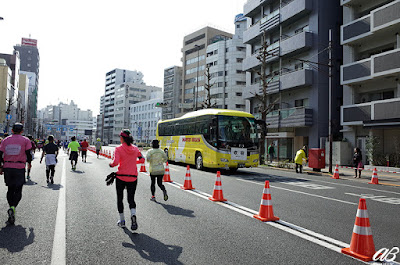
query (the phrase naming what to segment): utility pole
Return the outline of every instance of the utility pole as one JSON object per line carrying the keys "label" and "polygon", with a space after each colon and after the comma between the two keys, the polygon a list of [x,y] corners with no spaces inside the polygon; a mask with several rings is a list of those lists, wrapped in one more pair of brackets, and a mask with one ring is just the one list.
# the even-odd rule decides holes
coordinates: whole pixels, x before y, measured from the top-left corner
{"label": "utility pole", "polygon": [[329,92],[329,128],[329,173],[332,173],[332,153],[333,155],[332,146],[332,119],[332,70],[332,29],[330,29],[329,32],[329,59],[328,63],[329,69],[329,78],[328,82]]}

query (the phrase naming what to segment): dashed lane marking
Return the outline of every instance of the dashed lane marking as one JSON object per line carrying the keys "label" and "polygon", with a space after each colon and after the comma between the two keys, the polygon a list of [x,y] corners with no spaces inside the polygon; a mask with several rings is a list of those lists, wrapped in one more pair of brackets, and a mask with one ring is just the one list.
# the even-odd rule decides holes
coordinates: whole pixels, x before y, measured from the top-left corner
{"label": "dashed lane marking", "polygon": [[[319,195],[307,193],[305,192],[288,189],[271,185],[271,187],[275,187],[274,188],[288,191],[292,192],[306,195],[320,198],[328,200],[336,201],[339,202],[354,205],[358,205],[358,203],[350,202],[342,200],[331,198]],[[240,181],[252,183],[258,185],[264,186],[264,183],[261,183],[247,180],[237,179]]]}

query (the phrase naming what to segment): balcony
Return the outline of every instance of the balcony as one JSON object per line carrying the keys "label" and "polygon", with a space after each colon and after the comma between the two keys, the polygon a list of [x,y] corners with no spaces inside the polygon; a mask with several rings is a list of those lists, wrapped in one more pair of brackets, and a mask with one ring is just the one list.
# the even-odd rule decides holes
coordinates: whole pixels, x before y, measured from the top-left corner
{"label": "balcony", "polygon": [[[345,25],[341,25],[341,45],[350,44],[352,45],[359,44],[362,42],[367,42],[374,39],[391,35],[395,35],[400,29],[400,0],[398,0],[389,3],[381,7],[375,9],[369,14],[361,18],[355,20]],[[356,1],[347,1],[354,5]]]}
{"label": "balcony", "polygon": [[274,111],[268,114],[266,121],[269,128],[292,128],[312,126],[313,122],[313,110],[308,108],[302,107],[298,107],[296,108],[282,109],[278,111]]}
{"label": "balcony", "polygon": [[371,15],[368,15],[353,21],[350,23],[341,26],[341,44],[343,45],[348,43],[359,39],[372,34],[371,31]]}
{"label": "balcony", "polygon": [[[243,60],[242,69],[244,71],[249,71],[254,69],[258,67],[261,63],[257,58],[258,54],[259,56],[258,49],[257,51],[250,56],[251,57],[247,57]],[[279,58],[279,42],[277,42],[273,44],[268,46],[267,50],[269,54],[267,57],[267,62],[270,62],[275,60]]]}
{"label": "balcony", "polygon": [[341,66],[341,84],[344,85],[354,84],[375,78],[375,77],[396,76],[400,74],[400,49],[397,49],[374,55],[370,58],[359,61],[349,64]]}
{"label": "balcony", "polygon": [[253,16],[257,11],[261,11],[260,7],[262,4],[272,2],[272,0],[248,0],[245,4],[243,10],[243,12],[244,16],[249,17]]}
{"label": "balcony", "polygon": [[254,24],[245,31],[244,30],[243,37],[243,43],[248,44],[254,41],[254,40],[261,39],[262,34],[264,31],[266,32],[273,29],[274,28],[279,26],[279,10],[277,10],[262,18],[260,21]]}
{"label": "balcony", "polygon": [[280,76],[280,89],[283,90],[298,88],[309,86],[311,86],[313,82],[313,70],[309,69],[303,69],[299,70],[284,74]]}
{"label": "balcony", "polygon": [[284,6],[280,9],[280,13],[281,23],[290,23],[294,20],[296,20],[305,15],[309,14],[312,10],[312,0],[293,0]]}
{"label": "balcony", "polygon": [[243,32],[243,42],[244,44],[248,44],[252,42],[256,39],[260,39],[261,37],[260,24],[259,22],[253,25]]}
{"label": "balcony", "polygon": [[341,125],[355,125],[374,126],[378,126],[387,125],[395,120],[400,126],[400,98],[393,98],[395,99],[379,100],[366,103],[358,104],[353,105],[341,106]]}
{"label": "balcony", "polygon": [[313,40],[313,36],[312,32],[304,31],[285,39],[281,41],[280,45],[281,49],[280,48],[281,56],[290,55],[292,56],[303,52],[308,49],[312,48]]}
{"label": "balcony", "polygon": [[[246,88],[243,92],[242,97],[245,99],[255,98],[255,94],[261,95],[263,94],[262,89],[262,87],[260,83],[256,83],[251,85],[246,87]],[[275,80],[269,83],[267,89],[267,94],[274,94],[279,92],[280,83],[279,80],[279,76],[278,78],[277,76],[276,81]]]}

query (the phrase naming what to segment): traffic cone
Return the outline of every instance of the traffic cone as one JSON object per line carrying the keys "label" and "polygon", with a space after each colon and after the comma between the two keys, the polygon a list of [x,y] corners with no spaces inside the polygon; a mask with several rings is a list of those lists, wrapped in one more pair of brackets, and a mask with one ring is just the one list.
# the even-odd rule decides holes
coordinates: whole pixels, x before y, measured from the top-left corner
{"label": "traffic cone", "polygon": [[336,163],[335,171],[333,177],[330,178],[334,179],[339,179],[339,173],[338,166]]}
{"label": "traffic cone", "polygon": [[378,177],[376,168],[374,168],[373,173],[371,180],[368,184],[379,184],[378,181]]}
{"label": "traffic cone", "polygon": [[147,172],[146,169],[144,161],[141,165],[140,172]]}
{"label": "traffic cone", "polygon": [[221,201],[226,201],[228,200],[223,197],[222,185],[221,180],[220,171],[217,171],[217,178],[214,187],[213,196],[208,198],[212,201],[216,201],[223,202]]}
{"label": "traffic cone", "polygon": [[171,178],[170,177],[169,165],[167,161],[166,164],[165,173],[163,177],[163,182],[172,182]]}
{"label": "traffic cone", "polygon": [[343,253],[364,261],[366,262],[371,261],[373,256],[375,253],[375,248],[373,240],[372,231],[371,229],[367,211],[366,202],[364,198],[360,198],[355,223],[353,230],[350,248],[344,248],[340,251]]}
{"label": "traffic cone", "polygon": [[186,190],[190,190],[195,189],[192,186],[191,176],[190,171],[190,167],[191,166],[187,165],[187,169],[185,177],[184,186],[180,188]]}
{"label": "traffic cone", "polygon": [[112,160],[114,160],[115,156],[115,150],[112,154]]}
{"label": "traffic cone", "polygon": [[259,211],[259,215],[254,215],[253,217],[260,220],[264,222],[267,221],[275,221],[279,220],[279,218],[275,216],[274,217],[273,210],[273,206],[272,206],[270,190],[269,181],[265,181],[265,185]]}

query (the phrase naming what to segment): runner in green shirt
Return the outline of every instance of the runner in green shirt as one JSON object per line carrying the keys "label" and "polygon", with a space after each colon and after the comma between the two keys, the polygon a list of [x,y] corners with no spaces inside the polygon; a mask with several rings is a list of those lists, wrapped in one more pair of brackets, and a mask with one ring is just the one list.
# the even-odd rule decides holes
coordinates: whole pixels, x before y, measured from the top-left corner
{"label": "runner in green shirt", "polygon": [[[68,149],[70,149],[70,155],[69,160],[71,160],[71,164],[72,170],[76,170],[76,166],[79,154],[79,152],[80,144],[76,141],[76,137],[74,135],[72,138],[71,136],[71,141],[68,145]],[[75,160],[75,164],[74,162]]]}

